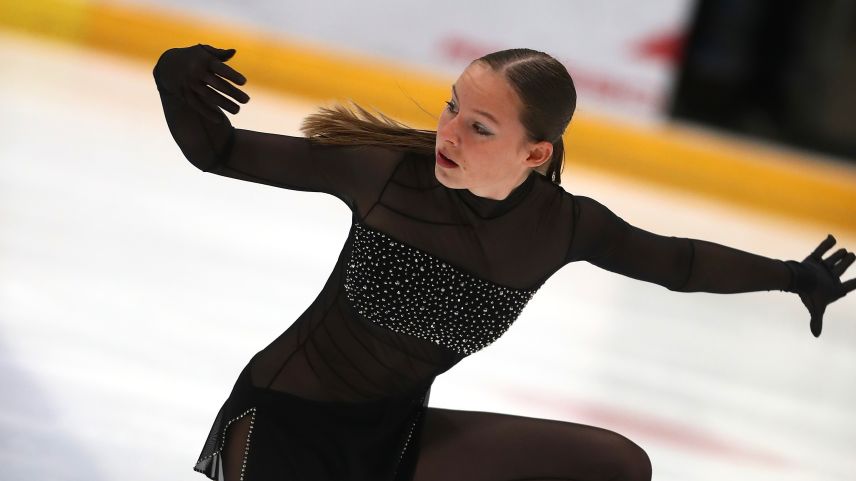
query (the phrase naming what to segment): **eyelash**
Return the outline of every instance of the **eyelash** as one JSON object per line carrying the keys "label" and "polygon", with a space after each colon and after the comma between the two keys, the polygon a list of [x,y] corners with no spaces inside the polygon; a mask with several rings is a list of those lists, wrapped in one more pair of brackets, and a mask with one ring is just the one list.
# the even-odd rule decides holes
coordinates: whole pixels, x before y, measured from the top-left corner
{"label": "eyelash", "polygon": [[[484,136],[488,136],[492,135],[492,133],[480,127],[476,124],[472,124],[477,134]],[[446,101],[447,108],[450,112],[455,113],[455,110],[453,109],[454,103],[451,101]]]}

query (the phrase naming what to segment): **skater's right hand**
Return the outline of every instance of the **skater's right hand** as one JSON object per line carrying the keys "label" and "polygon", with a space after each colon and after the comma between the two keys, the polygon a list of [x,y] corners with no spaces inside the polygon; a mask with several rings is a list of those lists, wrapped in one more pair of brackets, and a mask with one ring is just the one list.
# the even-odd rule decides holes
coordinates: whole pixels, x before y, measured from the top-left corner
{"label": "skater's right hand", "polygon": [[179,97],[204,117],[219,123],[227,120],[219,107],[235,115],[241,107],[218,92],[228,95],[242,104],[250,100],[248,95],[227,81],[242,85],[246,83],[246,77],[224,63],[236,53],[234,49],[225,50],[216,48],[209,45],[198,44],[190,47],[169,49],[162,54],[153,70],[153,75],[159,91]]}

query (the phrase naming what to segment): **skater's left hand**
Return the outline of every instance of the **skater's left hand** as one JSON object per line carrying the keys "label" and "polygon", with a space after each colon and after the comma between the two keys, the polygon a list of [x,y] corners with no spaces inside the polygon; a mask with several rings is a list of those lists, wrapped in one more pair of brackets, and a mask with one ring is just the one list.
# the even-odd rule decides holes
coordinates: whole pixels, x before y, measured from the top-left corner
{"label": "skater's left hand", "polygon": [[821,256],[837,242],[831,234],[822,241],[814,251],[800,263],[809,271],[814,274],[815,282],[812,289],[799,292],[800,299],[809,311],[811,318],[810,323],[811,333],[818,338],[821,332],[823,315],[827,306],[856,288],[856,278],[842,282],[840,278],[845,271],[856,259],[856,254],[843,248],[839,249],[825,259]]}

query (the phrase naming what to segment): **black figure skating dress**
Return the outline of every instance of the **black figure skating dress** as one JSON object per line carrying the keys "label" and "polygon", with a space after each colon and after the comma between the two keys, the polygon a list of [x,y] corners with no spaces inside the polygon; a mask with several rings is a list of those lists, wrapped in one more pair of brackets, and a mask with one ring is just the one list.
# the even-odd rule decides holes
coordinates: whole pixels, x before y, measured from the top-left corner
{"label": "black figure skating dress", "polygon": [[788,288],[792,278],[786,263],[701,240],[660,236],[629,225],[596,200],[571,194],[534,171],[504,200],[483,199],[464,189],[448,189],[435,178],[434,157],[370,146],[322,146],[304,138],[235,129],[227,122],[219,125],[202,121],[176,98],[161,93],[171,132],[188,159],[202,171],[288,189],[328,193],[341,199],[353,213],[351,228],[331,275],[319,295],[295,322],[247,363],[217,416],[195,468],[213,480],[386,481],[411,479],[419,449],[419,434],[433,379],[465,358],[491,344],[508,329],[534,294],[553,273],[570,262],[584,260],[611,271],[678,291],[739,292]]}

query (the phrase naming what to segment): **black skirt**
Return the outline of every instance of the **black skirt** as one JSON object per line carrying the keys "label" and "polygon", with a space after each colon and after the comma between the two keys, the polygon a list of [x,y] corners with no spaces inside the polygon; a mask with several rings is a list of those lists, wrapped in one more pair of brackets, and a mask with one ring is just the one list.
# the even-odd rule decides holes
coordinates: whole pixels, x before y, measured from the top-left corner
{"label": "black skirt", "polygon": [[[194,469],[217,481],[266,481],[270,480],[285,481],[409,481],[412,477],[418,450],[418,437],[430,391],[430,386],[414,393],[376,400],[356,402],[316,401],[253,385],[250,376],[251,361],[240,374],[230,394],[219,411]],[[224,472],[224,458],[230,463],[241,462],[240,475],[235,474],[237,467],[227,467],[229,475]]]}

